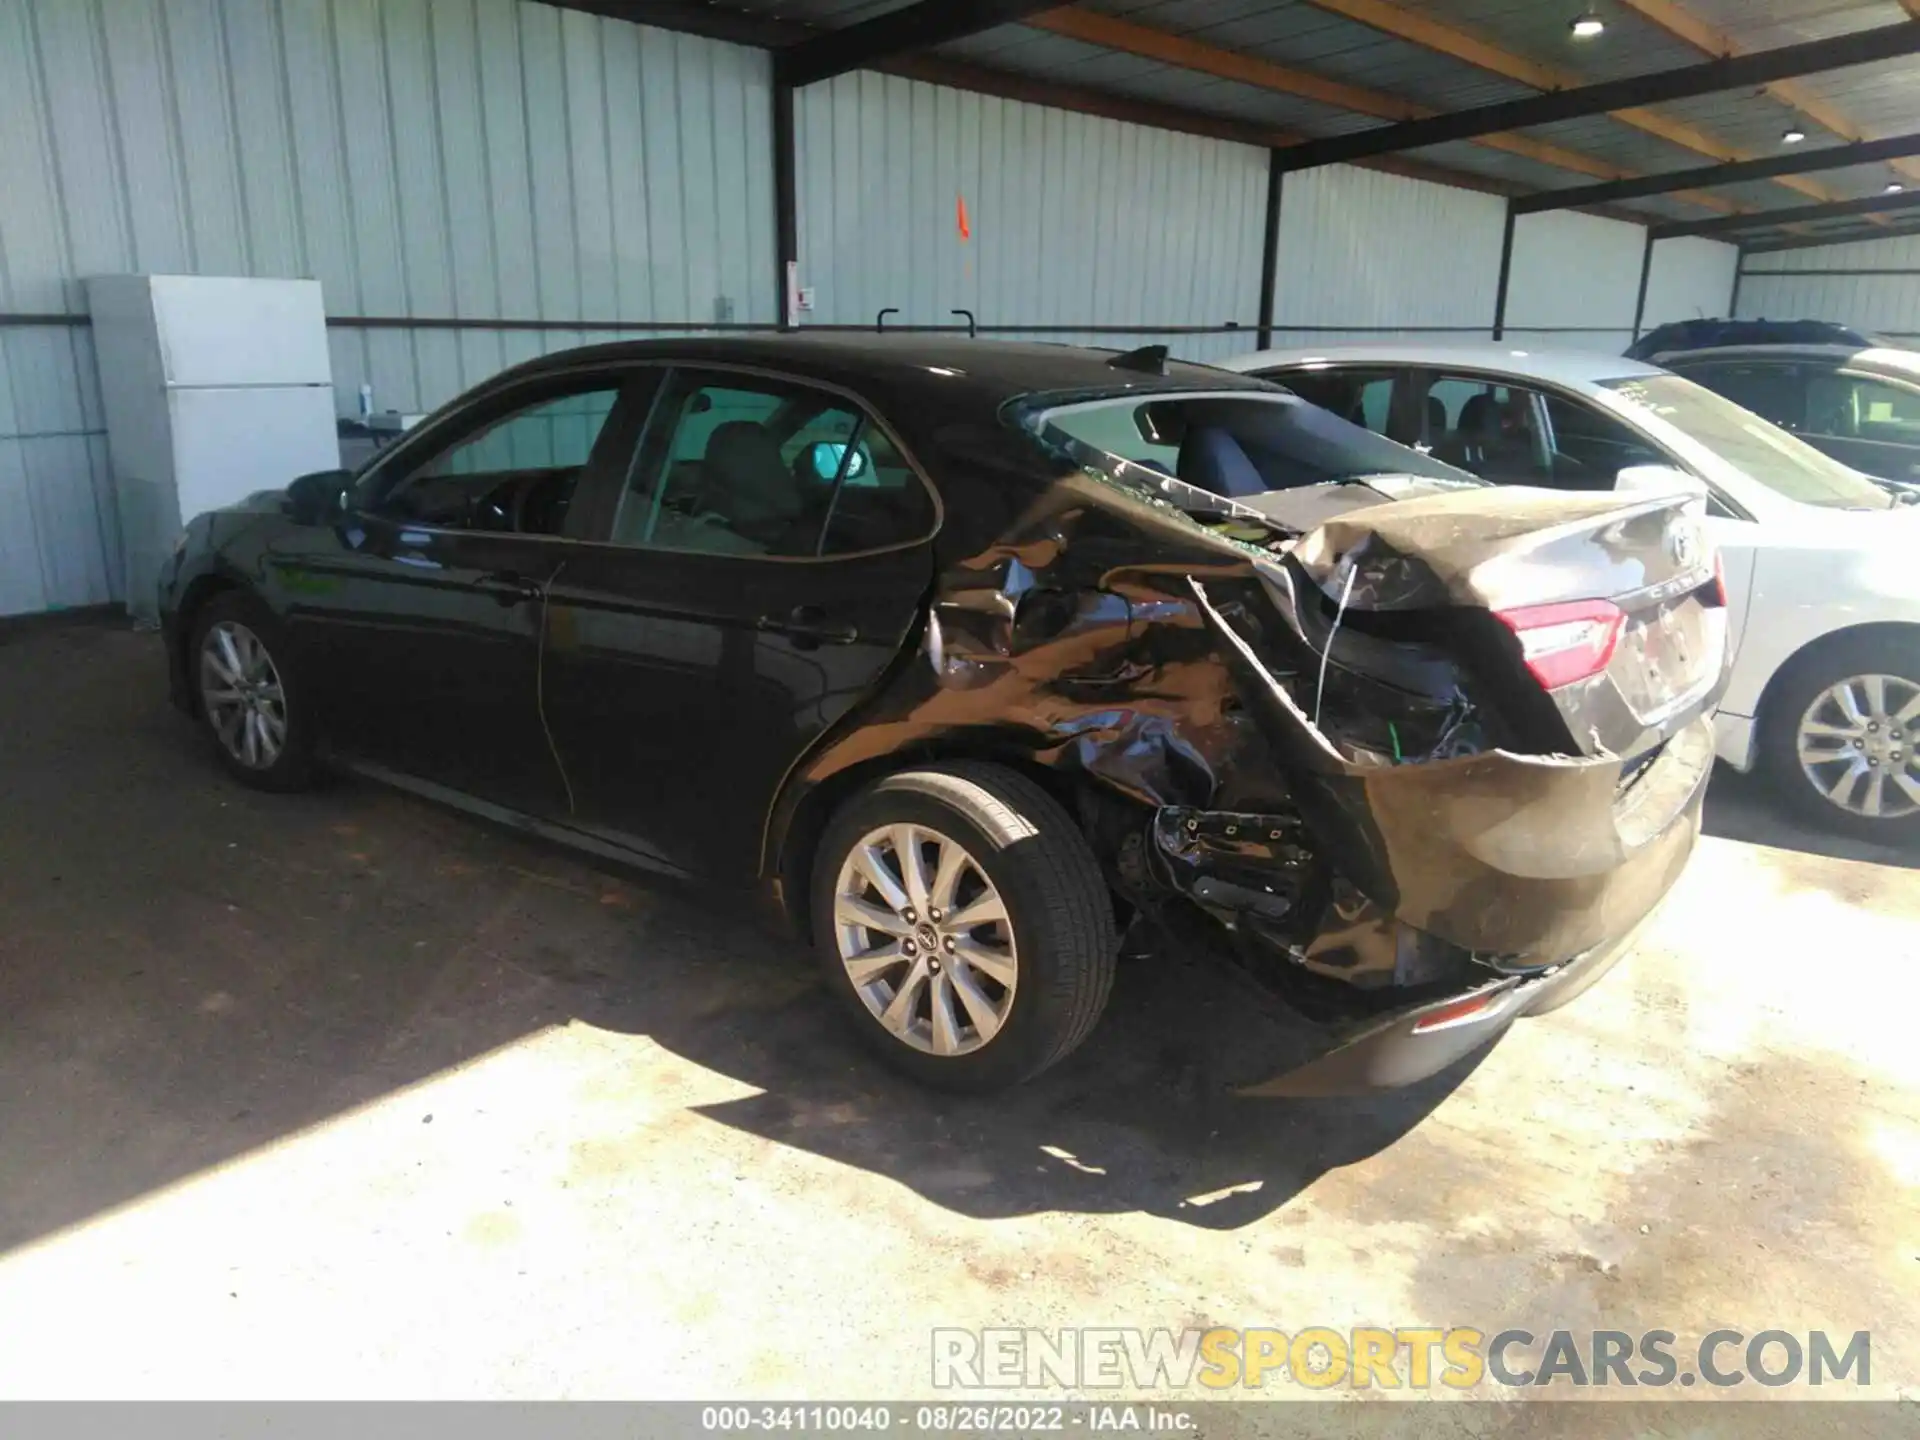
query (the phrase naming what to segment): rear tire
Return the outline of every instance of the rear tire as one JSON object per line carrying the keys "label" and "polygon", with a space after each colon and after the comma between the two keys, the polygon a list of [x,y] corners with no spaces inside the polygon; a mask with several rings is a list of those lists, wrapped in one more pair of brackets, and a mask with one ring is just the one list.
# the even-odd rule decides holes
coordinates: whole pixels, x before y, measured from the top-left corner
{"label": "rear tire", "polygon": [[[959,763],[889,775],[848,802],[826,828],[815,857],[811,893],[815,947],[828,984],[864,1041],[888,1064],[923,1084],[953,1091],[986,1092],[1024,1081],[1064,1058],[1090,1034],[1110,994],[1118,945],[1111,904],[1097,861],[1070,815],[1032,780],[992,764]],[[917,857],[917,874],[901,863],[903,850]]]}
{"label": "rear tire", "polygon": [[1782,801],[1810,825],[1870,842],[1900,846],[1920,842],[1920,696],[1920,639],[1862,634],[1824,644],[1798,658],[1774,681],[1760,725],[1759,764]]}
{"label": "rear tire", "polygon": [[242,783],[260,790],[284,792],[306,789],[313,781],[315,736],[311,717],[282,627],[266,605],[250,593],[226,590],[210,599],[195,617],[187,657],[187,671],[198,715],[222,766]]}

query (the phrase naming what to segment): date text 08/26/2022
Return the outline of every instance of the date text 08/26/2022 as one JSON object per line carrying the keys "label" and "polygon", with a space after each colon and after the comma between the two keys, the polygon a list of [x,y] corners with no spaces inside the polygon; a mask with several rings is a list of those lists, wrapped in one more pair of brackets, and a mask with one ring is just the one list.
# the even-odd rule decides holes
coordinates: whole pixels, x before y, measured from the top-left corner
{"label": "date text 08/26/2022", "polygon": [[721,1405],[702,1407],[701,1429],[718,1433],[779,1432],[820,1433],[901,1432],[936,1434],[993,1434],[1020,1435],[1077,1430],[1100,1433],[1188,1434],[1195,1427],[1192,1415],[1176,1407],[1146,1404],[1104,1404],[1080,1402],[1068,1404],[821,1405],[817,1404]]}

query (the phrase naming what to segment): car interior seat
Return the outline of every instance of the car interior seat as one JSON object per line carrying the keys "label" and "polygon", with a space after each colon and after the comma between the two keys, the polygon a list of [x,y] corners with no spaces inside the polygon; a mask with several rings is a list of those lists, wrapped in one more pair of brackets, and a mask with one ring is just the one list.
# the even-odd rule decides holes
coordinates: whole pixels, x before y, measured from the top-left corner
{"label": "car interior seat", "polygon": [[792,539],[788,532],[804,508],[800,491],[774,437],[755,421],[723,422],[710,436],[701,465],[698,510],[724,519],[724,527],[777,553],[785,553]]}
{"label": "car interior seat", "polygon": [[773,437],[754,421],[731,421],[715,427],[703,458],[701,500],[705,507],[730,516],[738,508],[754,513],[795,508],[797,500],[791,474]]}
{"label": "car interior seat", "polygon": [[1238,498],[1262,493],[1270,488],[1243,448],[1230,432],[1216,426],[1197,425],[1189,428],[1181,444],[1177,461],[1177,479],[1223,497]]}
{"label": "car interior seat", "polygon": [[[1467,398],[1461,406],[1456,424],[1435,444],[1434,453],[1447,463],[1476,471],[1486,463],[1490,446],[1498,437],[1498,409],[1491,393],[1482,391]],[[1432,408],[1438,397],[1428,396],[1429,424],[1432,424]]]}

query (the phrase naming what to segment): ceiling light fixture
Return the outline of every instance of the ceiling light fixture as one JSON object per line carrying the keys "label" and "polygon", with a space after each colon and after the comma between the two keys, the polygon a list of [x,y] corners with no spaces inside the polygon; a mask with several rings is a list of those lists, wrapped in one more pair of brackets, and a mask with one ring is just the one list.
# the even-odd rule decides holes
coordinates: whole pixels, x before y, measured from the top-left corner
{"label": "ceiling light fixture", "polygon": [[1574,18],[1569,25],[1570,34],[1577,39],[1589,39],[1602,34],[1606,26],[1597,13],[1589,10]]}
{"label": "ceiling light fixture", "polygon": [[1781,135],[1782,143],[1791,145],[1804,142],[1807,137],[1806,132],[1796,128],[1790,128]]}

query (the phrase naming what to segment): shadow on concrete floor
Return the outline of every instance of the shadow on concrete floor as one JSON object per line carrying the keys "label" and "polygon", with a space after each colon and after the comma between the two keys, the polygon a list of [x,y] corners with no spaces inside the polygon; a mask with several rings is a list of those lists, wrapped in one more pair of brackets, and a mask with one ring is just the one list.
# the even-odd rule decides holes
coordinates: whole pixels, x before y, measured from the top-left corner
{"label": "shadow on concrete floor", "polygon": [[1760,775],[1739,773],[1725,765],[1717,765],[1708,793],[1704,819],[1704,833],[1747,843],[1846,860],[1920,869],[1920,849],[1878,845],[1810,827],[1788,811],[1770,792]]}
{"label": "shadow on concrete floor", "polygon": [[1420,1087],[1369,1100],[1243,1101],[1229,1094],[1227,1080],[1275,1070],[1312,1052],[1308,1029],[1251,1004],[1239,983],[1202,965],[1141,960],[1124,966],[1108,1016],[1083,1050],[1035,1083],[1001,1097],[961,1100],[924,1092],[894,1078],[853,1043],[803,951],[751,927],[740,903],[621,874],[372,785],[341,783],[293,798],[248,792],[220,773],[195,729],[166,705],[158,645],[118,624],[18,628],[0,638],[0,986],[0,1124],[9,1163],[0,1171],[0,1250],[19,1246],[546,1028],[575,1021],[637,1035],[760,1093],[705,1109],[716,1121],[886,1176],[959,1213],[990,1218],[1044,1210],[1145,1211],[1212,1228],[1237,1227],[1275,1210],[1326,1171],[1380,1151],[1416,1126],[1477,1063],[1477,1055]]}

